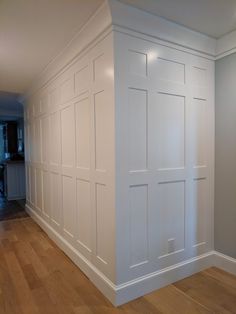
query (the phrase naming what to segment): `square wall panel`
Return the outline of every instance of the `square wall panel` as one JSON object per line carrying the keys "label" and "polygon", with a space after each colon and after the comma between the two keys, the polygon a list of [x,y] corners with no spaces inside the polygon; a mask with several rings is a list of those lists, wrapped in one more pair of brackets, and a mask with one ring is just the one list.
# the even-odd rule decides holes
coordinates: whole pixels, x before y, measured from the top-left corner
{"label": "square wall panel", "polygon": [[197,67],[193,66],[195,67],[192,67],[192,84],[197,86],[200,87],[206,87],[207,85],[207,73],[206,69]]}
{"label": "square wall panel", "polygon": [[174,83],[185,84],[185,64],[181,63],[175,61],[162,58],[157,58],[157,63],[156,70],[158,79],[165,80],[169,81]]}

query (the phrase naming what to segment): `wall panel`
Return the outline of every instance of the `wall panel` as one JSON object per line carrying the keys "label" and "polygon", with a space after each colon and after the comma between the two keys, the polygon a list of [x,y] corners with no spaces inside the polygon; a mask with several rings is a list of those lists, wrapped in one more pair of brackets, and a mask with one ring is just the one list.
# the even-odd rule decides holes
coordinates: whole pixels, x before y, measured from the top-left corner
{"label": "wall panel", "polygon": [[155,43],[123,34],[116,34],[115,38],[116,48],[115,62],[116,74],[116,143],[117,147],[116,162],[117,175],[116,179],[117,219],[117,241],[118,277],[121,283],[179,263],[210,250],[213,246],[212,237],[212,224],[213,140],[214,86],[214,65],[212,61]]}

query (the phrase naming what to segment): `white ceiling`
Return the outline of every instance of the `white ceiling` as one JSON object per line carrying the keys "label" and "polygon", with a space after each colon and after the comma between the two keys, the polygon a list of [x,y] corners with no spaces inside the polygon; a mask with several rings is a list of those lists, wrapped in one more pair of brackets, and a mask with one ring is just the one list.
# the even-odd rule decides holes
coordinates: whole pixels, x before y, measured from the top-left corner
{"label": "white ceiling", "polygon": [[55,55],[57,55],[85,23],[88,19],[96,10],[103,0],[18,0],[14,1],[4,0],[0,0],[0,91],[23,92],[29,86],[32,79],[40,73]]}
{"label": "white ceiling", "polygon": [[[14,1],[4,0],[0,0],[0,90],[21,93],[25,91],[29,86],[31,82],[46,66],[65,46],[85,23],[101,4],[105,0],[20,0]],[[217,38],[224,34],[236,29],[236,0],[119,0],[122,2],[132,5],[190,28]]]}
{"label": "white ceiling", "polygon": [[151,13],[185,26],[191,29],[208,35],[212,37],[218,38],[236,29],[236,0],[119,0],[122,2],[147,11]]}

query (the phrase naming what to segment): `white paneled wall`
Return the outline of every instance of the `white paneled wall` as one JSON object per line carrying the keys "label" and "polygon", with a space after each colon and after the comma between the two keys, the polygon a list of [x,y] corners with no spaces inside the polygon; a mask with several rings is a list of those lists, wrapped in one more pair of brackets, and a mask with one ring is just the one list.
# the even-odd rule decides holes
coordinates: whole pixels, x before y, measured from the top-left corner
{"label": "white paneled wall", "polygon": [[117,231],[118,282],[121,283],[184,261],[212,250],[213,246],[212,231],[213,210],[212,195],[213,184],[214,100],[214,62],[200,57],[142,39],[116,32],[115,36],[116,102],[116,145]]}
{"label": "white paneled wall", "polygon": [[113,58],[112,35],[110,34],[67,68],[32,96],[25,108],[26,112],[27,163],[27,204],[44,220],[77,250],[99,269],[109,278],[114,280],[115,276],[114,261],[115,239],[114,218],[115,214],[114,199],[114,159],[114,125]]}
{"label": "white paneled wall", "polygon": [[[204,268],[212,265],[213,234],[214,114],[214,61],[210,60],[209,39],[184,29],[176,30],[176,25],[162,25],[159,18],[126,6],[118,1],[111,0],[104,3],[97,16],[89,23],[71,46],[50,65],[45,77],[40,79],[25,108],[27,203],[28,211],[49,234],[114,304],[120,304]],[[154,38],[154,29],[159,34],[161,30],[155,25],[160,25],[168,40],[170,32],[177,35],[180,46]],[[199,51],[186,48],[184,39],[199,47]],[[73,55],[83,45],[78,56]],[[139,33],[140,24],[143,30]],[[101,32],[96,35],[97,28]]]}

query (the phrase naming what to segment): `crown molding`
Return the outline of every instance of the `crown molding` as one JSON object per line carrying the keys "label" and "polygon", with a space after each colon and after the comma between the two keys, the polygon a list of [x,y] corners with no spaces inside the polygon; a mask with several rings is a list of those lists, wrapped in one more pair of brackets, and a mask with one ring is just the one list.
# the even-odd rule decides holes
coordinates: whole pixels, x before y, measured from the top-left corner
{"label": "crown molding", "polygon": [[213,58],[215,57],[216,39],[200,33],[191,30],[187,28],[175,23],[147,12],[130,6],[120,2],[116,0],[109,0],[109,4],[111,12],[112,18],[112,24],[119,27],[125,28],[128,30],[137,32],[141,34],[150,36],[155,38],[161,40],[168,42],[172,44],[176,44],[180,46],[209,56]]}
{"label": "crown molding", "polygon": [[38,89],[48,84],[53,79],[57,77],[61,71],[69,67],[84,51],[84,53],[105,36],[112,31],[118,31],[136,37],[151,41],[193,54],[205,58],[209,59],[214,61],[236,52],[236,30],[217,39],[213,38],[197,32],[155,15],[120,2],[119,0],[106,0],[98,9],[82,28],[71,40],[63,50],[53,59],[33,82],[31,86],[24,96],[20,98],[22,102]]}
{"label": "crown molding", "polygon": [[34,80],[32,84],[23,97],[20,97],[20,101],[23,102],[32,94],[38,89],[46,85],[53,79],[57,77],[61,71],[66,69],[69,66],[84,52],[90,47],[92,43],[96,44],[100,40],[102,36],[106,36],[111,30],[112,20],[108,3],[106,0],[90,18],[82,28],[69,42],[61,52],[53,58],[45,68]]}
{"label": "crown molding", "polygon": [[235,30],[223,36],[217,40],[216,47],[216,60],[220,59],[226,56],[236,52],[236,30]]}

